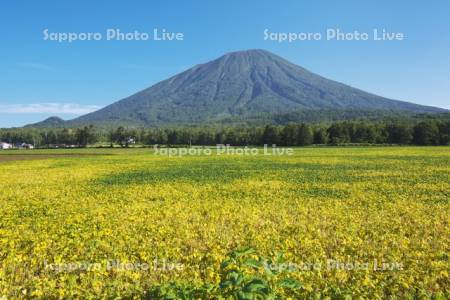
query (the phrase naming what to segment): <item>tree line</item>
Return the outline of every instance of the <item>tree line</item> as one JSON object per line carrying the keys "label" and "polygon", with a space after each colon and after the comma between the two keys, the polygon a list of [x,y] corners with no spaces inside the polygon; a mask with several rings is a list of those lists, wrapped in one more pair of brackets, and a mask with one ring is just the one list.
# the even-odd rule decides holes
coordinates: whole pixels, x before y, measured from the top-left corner
{"label": "tree line", "polygon": [[259,127],[191,128],[126,128],[122,126],[108,130],[97,128],[91,125],[79,128],[54,128],[50,129],[32,128],[22,128],[0,129],[0,141],[12,143],[29,143],[37,147],[70,146],[84,147],[97,144],[119,145],[123,147],[127,147],[133,144],[148,145],[206,145],[229,144],[235,146],[274,144],[281,146],[334,145],[351,144],[387,144],[410,145],[450,145],[450,120],[429,119],[413,123],[405,121],[380,121],[376,122],[362,121],[345,121],[332,123],[328,125],[311,125],[303,123],[292,123],[285,125],[268,125]]}

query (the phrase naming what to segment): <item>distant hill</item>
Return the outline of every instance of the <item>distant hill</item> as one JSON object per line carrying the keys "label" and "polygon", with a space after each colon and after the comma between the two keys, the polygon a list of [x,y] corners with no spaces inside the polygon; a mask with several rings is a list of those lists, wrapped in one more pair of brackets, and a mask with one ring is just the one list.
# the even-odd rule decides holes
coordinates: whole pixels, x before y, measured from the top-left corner
{"label": "distant hill", "polygon": [[[230,53],[210,62],[198,65],[135,94],[96,111],[66,122],[63,126],[77,126],[86,124],[103,125],[158,126],[177,126],[197,124],[211,124],[241,121],[245,119],[270,121],[281,116],[294,114],[307,116],[309,111],[319,112],[326,111],[328,116],[334,112],[352,111],[354,116],[361,116],[386,113],[430,113],[445,112],[446,110],[434,107],[424,106],[402,101],[387,99],[320,76],[309,71],[265,50],[249,50]],[[40,126],[54,123],[57,127],[62,125],[59,120],[52,118],[32,126]]]}
{"label": "distant hill", "polygon": [[55,116],[48,118],[38,123],[27,125],[24,127],[39,127],[46,128],[61,127],[65,125],[65,121],[62,119],[56,116]]}

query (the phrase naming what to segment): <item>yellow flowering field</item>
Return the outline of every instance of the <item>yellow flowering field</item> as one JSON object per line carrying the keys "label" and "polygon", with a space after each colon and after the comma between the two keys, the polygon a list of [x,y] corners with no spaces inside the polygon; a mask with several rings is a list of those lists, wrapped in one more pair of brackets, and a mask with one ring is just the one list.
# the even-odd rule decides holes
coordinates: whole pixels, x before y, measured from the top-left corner
{"label": "yellow flowering field", "polygon": [[45,299],[96,299],[100,298],[193,299],[445,299],[450,298],[450,152],[448,147],[393,147],[337,148],[294,148],[294,155],[191,155],[172,157],[155,154],[152,149],[109,149],[9,151],[0,152],[0,299],[40,298]]}

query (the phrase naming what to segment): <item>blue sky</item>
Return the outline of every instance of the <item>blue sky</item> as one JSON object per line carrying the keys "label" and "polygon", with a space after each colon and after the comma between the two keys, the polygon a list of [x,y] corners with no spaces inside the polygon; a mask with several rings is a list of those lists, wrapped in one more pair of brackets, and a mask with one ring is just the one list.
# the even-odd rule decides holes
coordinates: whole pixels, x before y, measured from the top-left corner
{"label": "blue sky", "polygon": [[[450,108],[450,4],[449,0],[421,1],[301,1],[297,0],[285,1],[210,1],[203,0],[189,1],[18,1],[1,1],[0,8],[0,127],[19,126],[55,115],[68,119],[119,100],[196,64],[205,62],[232,51],[256,48],[266,49],[321,75],[386,97],[429,105]],[[47,29],[51,32],[104,32],[108,28],[117,28],[124,32],[132,31],[151,32],[155,28],[184,33],[184,41],[81,41],[69,42],[44,41],[43,29]],[[328,28],[339,28],[345,32],[372,32],[374,28],[403,33],[407,36],[404,41],[311,41],[281,42],[264,40],[264,30],[268,29],[272,32],[323,32]]]}

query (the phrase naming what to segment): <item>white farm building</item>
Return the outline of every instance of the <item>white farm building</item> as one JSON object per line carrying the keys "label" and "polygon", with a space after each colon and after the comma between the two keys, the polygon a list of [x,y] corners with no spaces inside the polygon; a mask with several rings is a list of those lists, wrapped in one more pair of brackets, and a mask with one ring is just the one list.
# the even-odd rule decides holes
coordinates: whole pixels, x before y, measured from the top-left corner
{"label": "white farm building", "polygon": [[0,150],[7,149],[11,149],[13,146],[14,145],[4,142],[0,142]]}

